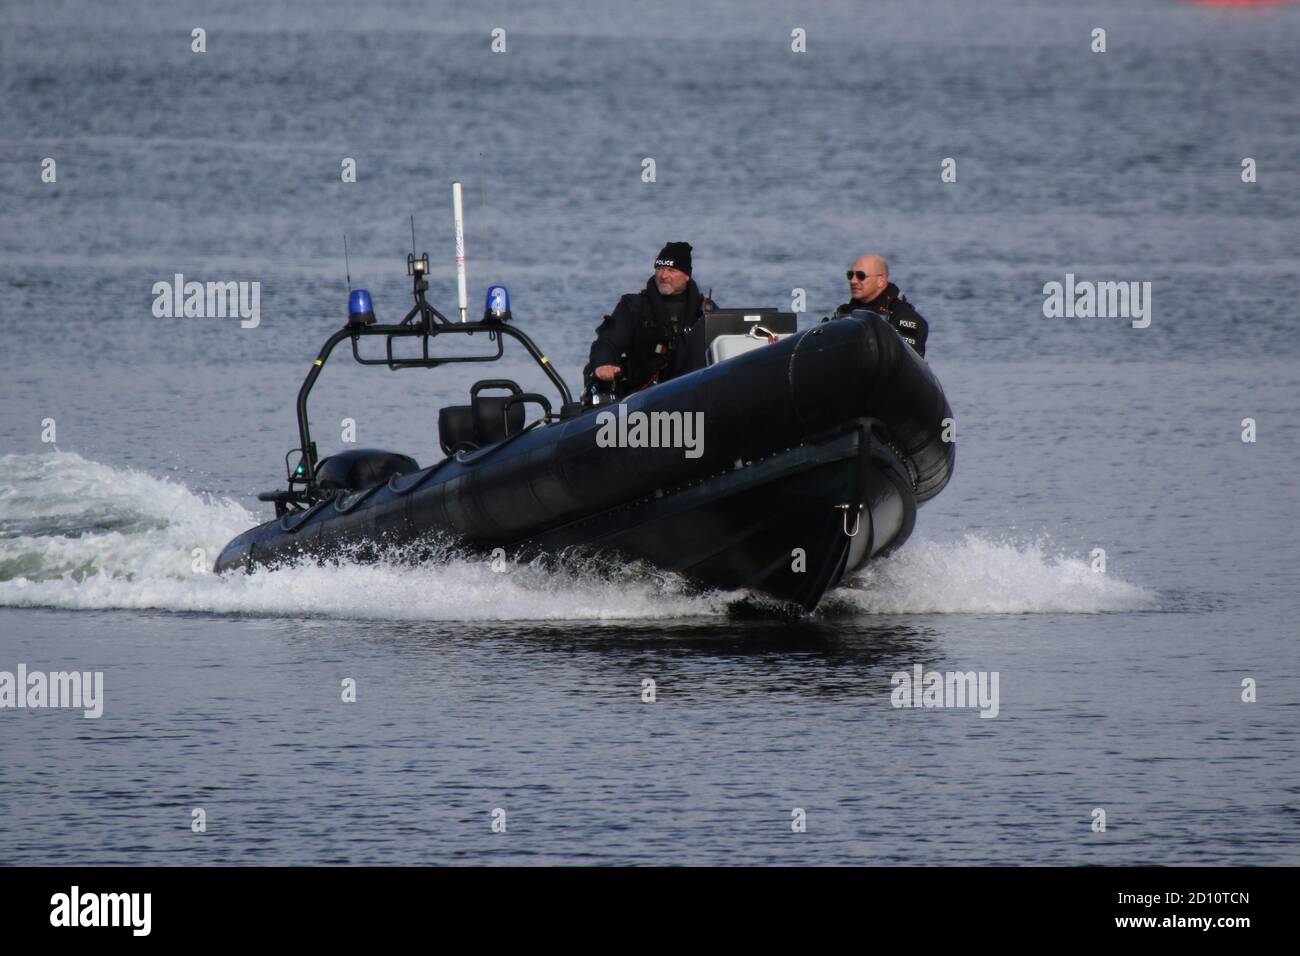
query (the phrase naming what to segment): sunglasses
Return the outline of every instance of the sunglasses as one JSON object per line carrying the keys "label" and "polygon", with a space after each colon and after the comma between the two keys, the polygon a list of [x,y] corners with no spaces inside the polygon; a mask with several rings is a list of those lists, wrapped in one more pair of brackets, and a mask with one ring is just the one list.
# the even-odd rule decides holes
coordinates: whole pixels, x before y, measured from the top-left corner
{"label": "sunglasses", "polygon": [[866,278],[874,276],[879,276],[883,274],[868,274],[861,271],[857,271],[849,270],[846,274],[846,279],[851,281],[855,276],[860,281],[865,281]]}

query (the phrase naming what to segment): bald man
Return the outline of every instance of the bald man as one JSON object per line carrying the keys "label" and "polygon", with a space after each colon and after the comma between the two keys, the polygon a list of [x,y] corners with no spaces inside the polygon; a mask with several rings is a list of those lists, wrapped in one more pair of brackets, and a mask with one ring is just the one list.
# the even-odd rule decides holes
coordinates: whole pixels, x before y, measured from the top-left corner
{"label": "bald man", "polygon": [[881,255],[866,254],[859,257],[847,273],[851,301],[838,307],[835,317],[847,315],[856,309],[866,309],[880,314],[919,355],[924,357],[929,324],[912,306],[889,278],[889,265]]}

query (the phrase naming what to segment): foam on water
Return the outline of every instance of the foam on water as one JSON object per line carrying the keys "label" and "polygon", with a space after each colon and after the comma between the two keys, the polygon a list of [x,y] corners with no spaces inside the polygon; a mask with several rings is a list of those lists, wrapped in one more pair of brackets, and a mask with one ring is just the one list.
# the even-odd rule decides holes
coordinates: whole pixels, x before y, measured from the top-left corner
{"label": "foam on water", "polygon": [[0,456],[0,606],[33,606],[78,609],[160,609],[176,611],[381,619],[459,620],[656,619],[722,614],[739,595],[691,590],[681,578],[647,569],[621,569],[615,574],[589,574],[580,565],[551,570],[536,566],[508,565],[508,573],[497,573],[482,559],[456,559],[421,567],[398,563],[328,566],[305,562],[297,567],[222,577],[194,570],[196,548],[208,570],[225,542],[267,517],[254,515],[233,501],[197,494],[179,483],[86,460],[75,453]]}
{"label": "foam on water", "polygon": [[[431,620],[635,620],[724,615],[741,593],[699,592],[677,576],[646,568],[594,569],[581,566],[508,565],[507,573],[495,573],[487,561],[465,557],[417,567],[401,563],[325,566],[307,563],[291,568],[222,577],[194,570],[196,548],[209,569],[223,544],[260,520],[234,501],[197,494],[176,482],[87,460],[73,453],[0,456],[0,606],[35,606],[77,609],[154,609],[225,614]],[[896,555],[874,565],[837,593],[832,604],[860,613],[934,612],[957,613],[1089,612],[1141,610],[1157,606],[1151,592],[1091,571],[1083,560],[1049,557],[1040,546],[1019,547],[971,536],[956,545],[914,540]]]}
{"label": "foam on water", "polygon": [[968,535],[953,544],[914,539],[888,559],[871,563],[835,594],[836,600],[865,613],[1093,613],[1160,609],[1157,594],[1093,569],[1089,560],[1051,554],[1041,540],[1026,545],[1008,541],[992,541],[979,535]]}

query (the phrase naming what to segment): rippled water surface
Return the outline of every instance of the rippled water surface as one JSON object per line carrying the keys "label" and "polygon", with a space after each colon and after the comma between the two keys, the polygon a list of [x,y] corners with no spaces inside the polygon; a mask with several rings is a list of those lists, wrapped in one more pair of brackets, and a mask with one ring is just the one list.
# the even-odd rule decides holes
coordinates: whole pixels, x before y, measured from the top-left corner
{"label": "rippled water surface", "polygon": [[[1297,263],[1300,8],[1230,9],[1186,3],[896,3],[863,18],[860,5],[630,4],[483,5],[453,13],[418,4],[362,7],[331,2],[309,5],[27,5],[0,13],[0,669],[103,671],[105,713],[0,708],[0,863],[751,863],[1300,864],[1300,727]],[[877,248],[932,327],[929,358],[955,409],[959,454],[952,484],[921,511],[912,541],[832,594],[814,616],[795,620],[742,593],[712,593],[648,568],[510,565],[502,575],[481,561],[288,569],[225,580],[200,572],[227,540],[270,514],[254,495],[283,481],[282,454],[295,442],[293,400],[312,354],[344,318],[343,231],[354,282],[372,288],[381,321],[406,311],[410,220],[434,261],[433,301],[454,307],[449,181],[465,181],[471,300],[492,280],[509,284],[516,316],[575,387],[593,327],[623,292],[640,287],[665,239],[694,242],[697,281],[725,305],[782,304],[803,288],[810,322],[844,300],[842,271],[855,254]],[[342,356],[323,373],[311,405],[323,453],[339,448],[341,419],[355,418],[359,442],[437,461],[436,408],[463,395],[476,373],[363,371]],[[153,318],[151,286],[180,272],[188,278],[261,281],[261,321]],[[1152,282],[1152,321],[1043,317],[1043,284],[1066,277]],[[894,708],[891,676],[913,669],[998,673],[998,711]],[[540,391],[545,381],[515,355],[501,371]],[[189,51],[193,27],[207,29],[207,54]],[[1107,27],[1108,52],[1089,52],[1095,26]],[[808,53],[789,51],[793,28],[806,30]],[[489,51],[493,28],[506,29],[507,53]],[[57,183],[40,182],[43,158],[57,160]],[[340,182],[343,158],[357,160],[357,183]],[[957,182],[939,181],[943,158],[957,160]],[[1244,157],[1257,161],[1258,182],[1240,181]]]}

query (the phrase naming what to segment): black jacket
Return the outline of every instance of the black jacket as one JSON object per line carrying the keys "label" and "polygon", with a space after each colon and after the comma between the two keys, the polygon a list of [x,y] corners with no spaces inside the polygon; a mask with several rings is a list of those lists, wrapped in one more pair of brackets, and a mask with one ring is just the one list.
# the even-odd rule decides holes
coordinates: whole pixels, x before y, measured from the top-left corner
{"label": "black jacket", "polygon": [[891,282],[877,298],[868,303],[860,303],[855,300],[839,306],[835,313],[835,318],[846,315],[857,309],[865,309],[878,313],[888,321],[900,335],[920,356],[924,357],[928,335],[928,323],[905,298],[896,286]]}
{"label": "black jacket", "polygon": [[590,350],[589,361],[584,370],[584,386],[589,388],[594,378],[594,370],[601,365],[617,365],[623,368],[626,381],[618,382],[615,394],[620,397],[656,382],[669,380],[690,371],[693,366],[683,347],[684,334],[702,315],[706,300],[692,279],[681,296],[661,297],[652,277],[641,292],[622,296],[612,314],[604,317]]}

